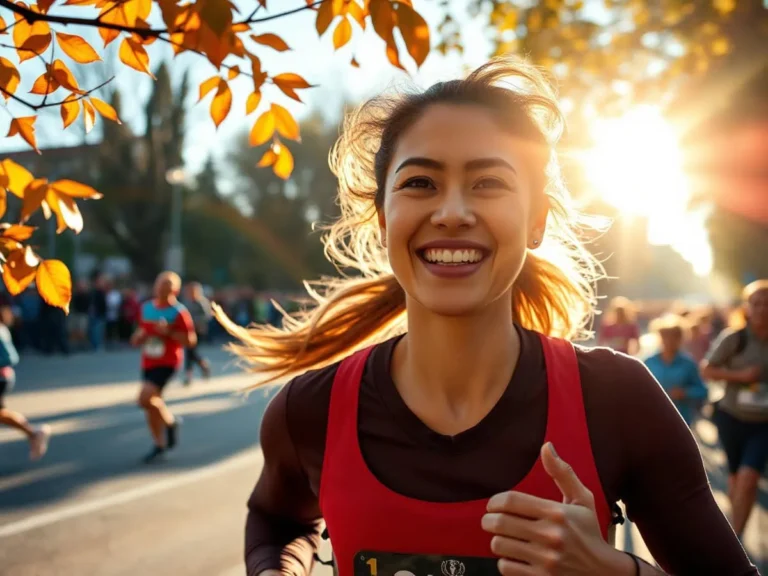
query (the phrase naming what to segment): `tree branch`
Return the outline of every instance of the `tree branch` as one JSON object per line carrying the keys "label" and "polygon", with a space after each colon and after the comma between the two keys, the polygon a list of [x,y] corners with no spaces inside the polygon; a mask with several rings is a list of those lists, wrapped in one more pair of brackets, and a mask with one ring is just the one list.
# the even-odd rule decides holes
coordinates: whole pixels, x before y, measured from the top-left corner
{"label": "tree branch", "polygon": [[0,91],[12,99],[34,111],[38,111],[44,108],[54,107],[59,106],[66,102],[75,102],[81,100],[96,91],[102,88],[110,82],[114,80],[114,76],[95,87],[79,95],[75,98],[70,100],[65,99],[60,101],[47,103],[44,102],[37,105],[30,103],[16,96],[0,86]]}
{"label": "tree branch", "polygon": [[273,15],[260,18],[252,18],[253,14],[248,19],[238,23],[234,23],[233,25],[240,24],[248,24],[265,22],[291,15],[306,10],[311,9],[324,3],[331,0],[319,0],[314,3]]}

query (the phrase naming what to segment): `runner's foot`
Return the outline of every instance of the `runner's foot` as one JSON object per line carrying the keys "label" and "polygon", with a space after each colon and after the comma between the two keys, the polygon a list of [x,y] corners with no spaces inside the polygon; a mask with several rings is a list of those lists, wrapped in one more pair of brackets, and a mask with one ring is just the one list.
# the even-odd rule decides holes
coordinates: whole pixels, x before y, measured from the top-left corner
{"label": "runner's foot", "polygon": [[169,450],[175,447],[178,441],[179,424],[181,424],[181,418],[176,417],[174,423],[166,428],[167,442],[167,446]]}
{"label": "runner's foot", "polygon": [[163,447],[158,446],[154,445],[152,449],[144,458],[144,462],[148,464],[154,461],[163,455],[167,450]]}
{"label": "runner's foot", "polygon": [[34,461],[41,459],[46,454],[51,434],[51,429],[49,425],[42,425],[33,435],[30,439],[30,459]]}

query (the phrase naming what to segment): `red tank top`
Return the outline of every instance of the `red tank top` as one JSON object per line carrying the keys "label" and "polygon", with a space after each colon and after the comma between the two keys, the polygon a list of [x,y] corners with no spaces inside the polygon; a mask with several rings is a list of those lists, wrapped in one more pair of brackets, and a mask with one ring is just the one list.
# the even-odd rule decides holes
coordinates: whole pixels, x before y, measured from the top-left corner
{"label": "red tank top", "polygon": [[[440,503],[417,500],[397,493],[382,484],[367,467],[361,452],[358,439],[358,401],[361,378],[371,347],[349,356],[339,366],[332,389],[319,501],[331,541],[339,576],[451,576],[497,574],[495,558],[490,549],[491,535],[481,528],[481,519],[486,511],[487,499],[450,503]],[[577,360],[573,347],[569,342],[541,336],[548,380],[548,411],[545,440],[553,442],[559,455],[570,464],[582,482],[594,494],[599,524],[605,538],[611,521],[611,511],[604,495],[595,464],[588,432]],[[547,475],[539,458],[521,482],[510,489],[561,502],[562,495],[552,479]]]}

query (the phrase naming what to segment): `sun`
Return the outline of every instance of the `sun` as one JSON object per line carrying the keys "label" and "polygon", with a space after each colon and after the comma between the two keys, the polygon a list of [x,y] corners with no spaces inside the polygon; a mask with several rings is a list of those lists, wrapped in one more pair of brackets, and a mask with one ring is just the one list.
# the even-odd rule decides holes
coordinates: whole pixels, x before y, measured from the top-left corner
{"label": "sun", "polygon": [[690,181],[684,169],[683,155],[679,142],[679,135],[656,106],[639,106],[620,117],[594,120],[590,128],[594,145],[580,155],[589,184],[595,194],[618,210],[624,217],[644,217],[648,224],[648,242],[658,245],[669,245],[691,264],[697,274],[707,275],[712,269],[712,255],[705,224],[706,214],[690,209],[692,194]]}

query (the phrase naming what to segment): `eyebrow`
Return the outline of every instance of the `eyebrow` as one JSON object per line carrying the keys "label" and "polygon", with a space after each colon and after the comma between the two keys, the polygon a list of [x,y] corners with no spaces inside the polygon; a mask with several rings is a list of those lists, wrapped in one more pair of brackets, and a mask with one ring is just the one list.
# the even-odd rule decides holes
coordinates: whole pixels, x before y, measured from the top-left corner
{"label": "eyebrow", "polygon": [[[465,163],[465,170],[475,170],[491,168],[506,168],[516,174],[516,169],[508,162],[502,158],[494,157],[473,159]],[[419,166],[439,170],[445,170],[445,164],[439,161],[433,159],[422,157],[412,157],[403,161],[395,171],[396,173],[409,166]]]}

